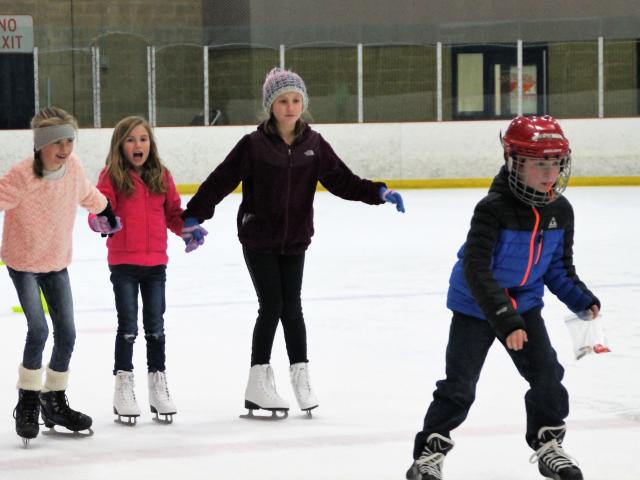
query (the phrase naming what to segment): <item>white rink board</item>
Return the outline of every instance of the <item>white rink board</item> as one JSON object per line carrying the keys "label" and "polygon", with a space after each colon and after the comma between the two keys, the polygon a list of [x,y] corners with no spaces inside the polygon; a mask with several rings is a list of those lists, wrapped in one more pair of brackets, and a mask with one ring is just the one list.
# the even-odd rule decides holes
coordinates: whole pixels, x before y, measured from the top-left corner
{"label": "white rink board", "polygon": [[[455,122],[335,124],[313,125],[326,139],[338,154],[355,173],[366,178],[379,179],[422,179],[491,178],[502,161],[502,152],[499,142],[499,132],[507,129],[508,121],[478,121],[474,122]],[[640,118],[606,119],[561,120],[561,124],[571,143],[573,154],[573,176],[640,176]],[[212,127],[160,127],[155,129],[161,157],[172,172],[177,184],[200,184],[225,157],[243,135],[254,130],[255,126],[216,126]],[[104,164],[109,146],[112,129],[81,129],[76,149],[91,178],[95,180]],[[32,150],[32,133],[28,131],[6,131],[0,131],[0,174],[4,174],[12,165],[30,154]]]}

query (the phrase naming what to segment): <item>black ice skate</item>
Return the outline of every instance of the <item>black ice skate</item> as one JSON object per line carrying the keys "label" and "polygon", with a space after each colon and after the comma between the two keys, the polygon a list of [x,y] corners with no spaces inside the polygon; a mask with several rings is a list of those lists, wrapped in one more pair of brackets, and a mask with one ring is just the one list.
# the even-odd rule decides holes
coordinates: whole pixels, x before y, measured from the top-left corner
{"label": "black ice skate", "polygon": [[64,390],[61,391],[51,391],[44,393],[40,393],[40,402],[42,418],[46,427],[52,429],[57,425],[61,426],[77,434],[85,430],[89,432],[80,435],[87,436],[94,434],[91,429],[92,421],[91,417],[70,408],[67,397]]}
{"label": "black ice skate", "polygon": [[30,440],[37,437],[39,430],[39,416],[40,412],[39,393],[38,391],[19,389],[19,398],[13,414],[16,421],[16,433],[22,438],[23,446],[28,449]]}
{"label": "black ice skate", "polygon": [[454,447],[454,442],[450,439],[436,433],[432,433],[427,439],[420,456],[411,466],[406,474],[406,480],[442,480],[442,464],[446,454]]}
{"label": "black ice skate", "polygon": [[562,445],[566,429],[563,425],[556,427],[544,427],[539,430],[537,439],[532,446],[536,451],[530,458],[530,463],[538,463],[539,472],[547,479],[556,480],[583,480],[583,476],[577,462],[563,450]]}

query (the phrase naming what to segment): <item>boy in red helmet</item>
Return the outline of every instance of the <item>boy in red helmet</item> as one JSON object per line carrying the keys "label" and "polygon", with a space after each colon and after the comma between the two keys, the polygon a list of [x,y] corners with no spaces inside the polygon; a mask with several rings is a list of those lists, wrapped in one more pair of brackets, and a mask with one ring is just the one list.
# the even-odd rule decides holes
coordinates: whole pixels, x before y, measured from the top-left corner
{"label": "boy in red helmet", "polygon": [[537,461],[540,473],[545,477],[556,480],[582,480],[583,476],[576,461],[563,450],[562,443],[565,432],[565,419],[569,411],[568,393],[561,382],[564,371],[550,342],[541,313],[545,286],[573,311],[587,318],[597,318],[601,303],[577,276],[572,257],[574,216],[571,205],[562,195],[569,178],[571,161],[569,143],[557,121],[549,116],[516,117],[510,124],[502,140],[505,164],[493,181],[488,194],[476,206],[466,241],[459,251],[450,279],[446,306],[453,312],[446,354],[446,378],[437,382],[432,401],[425,416],[423,429],[416,436],[413,455],[414,462],[405,476],[410,480],[441,480],[443,458],[454,445],[449,433],[464,421],[475,398],[476,384],[489,349],[496,338],[503,344],[519,372],[531,387],[525,395],[527,420],[526,441],[535,452],[531,458],[532,463]]}

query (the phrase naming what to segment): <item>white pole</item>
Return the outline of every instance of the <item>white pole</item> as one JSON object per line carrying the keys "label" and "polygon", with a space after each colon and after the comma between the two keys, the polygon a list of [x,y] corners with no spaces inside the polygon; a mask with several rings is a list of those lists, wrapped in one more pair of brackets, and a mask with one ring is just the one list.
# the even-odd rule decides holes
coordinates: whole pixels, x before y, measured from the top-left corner
{"label": "white pole", "polygon": [[360,42],[357,46],[357,107],[358,123],[363,123],[363,46]]}
{"label": "white pole", "polygon": [[543,57],[543,64],[542,66],[543,70],[542,74],[543,82],[543,113],[548,114],[548,105],[547,76],[547,57],[546,53],[547,53],[546,49],[542,51]]}
{"label": "white pole", "polygon": [[517,42],[517,115],[523,115],[523,42],[519,39]]}
{"label": "white pole", "polygon": [[153,108],[152,103],[152,91],[151,68],[151,47],[147,45],[147,73],[148,95],[148,120],[152,127],[152,113],[153,115],[152,108]]}
{"label": "white pole", "polygon": [[34,47],[33,52],[34,79],[34,110],[35,110],[34,114],[39,112],[40,108],[39,106],[40,102],[39,95],[39,77],[38,54],[38,47]]}
{"label": "white pole", "polygon": [[152,85],[152,102],[153,120],[152,127],[157,127],[156,94],[156,51],[155,46],[152,46],[151,49]]}
{"label": "white pole", "polygon": [[601,35],[598,39],[598,117],[603,119],[604,115],[604,40]]}
{"label": "white pole", "polygon": [[280,68],[283,69],[285,69],[285,45],[281,44],[279,47],[280,64]]}
{"label": "white pole", "polygon": [[97,46],[92,48],[92,57],[94,70],[93,71],[93,85],[94,89],[93,96],[94,103],[93,107],[94,111],[94,128],[101,128],[101,93],[100,70],[100,50]]}
{"label": "white pole", "polygon": [[436,64],[437,80],[436,104],[437,112],[437,121],[441,122],[443,119],[443,95],[442,72],[442,43],[437,41],[436,49],[437,57],[436,55],[437,66]]}
{"label": "white pole", "polygon": [[204,106],[203,104],[204,112],[204,124],[205,126],[209,125],[209,63],[208,46],[203,46],[203,90]]}

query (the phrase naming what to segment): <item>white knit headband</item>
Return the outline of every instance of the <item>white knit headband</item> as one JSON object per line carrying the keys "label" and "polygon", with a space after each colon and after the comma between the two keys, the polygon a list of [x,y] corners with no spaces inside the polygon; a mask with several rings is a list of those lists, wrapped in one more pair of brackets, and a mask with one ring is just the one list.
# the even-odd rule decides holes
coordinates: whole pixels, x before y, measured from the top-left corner
{"label": "white knit headband", "polygon": [[75,139],[75,128],[70,124],[63,124],[37,128],[33,128],[34,142],[34,150],[37,152],[49,144],[62,139]]}

